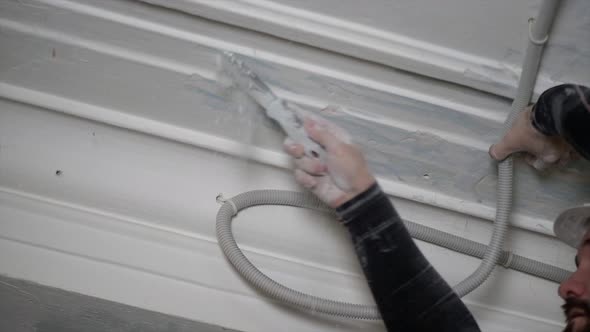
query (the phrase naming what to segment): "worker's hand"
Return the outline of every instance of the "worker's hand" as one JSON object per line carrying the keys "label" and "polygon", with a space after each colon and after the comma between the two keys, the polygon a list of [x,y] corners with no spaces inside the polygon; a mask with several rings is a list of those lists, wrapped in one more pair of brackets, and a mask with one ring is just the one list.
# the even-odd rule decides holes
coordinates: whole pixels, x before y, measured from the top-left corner
{"label": "worker's hand", "polygon": [[366,190],[375,183],[375,179],[368,169],[367,164],[359,148],[351,143],[349,137],[344,130],[325,120],[304,112],[303,116],[305,128],[310,138],[322,146],[326,152],[324,161],[306,156],[302,145],[293,143],[288,138],[285,142],[285,150],[295,158],[295,175],[296,181],[306,188],[310,190],[330,207],[335,208],[340,206]]}
{"label": "worker's hand", "polygon": [[515,121],[512,127],[499,143],[492,145],[489,150],[490,157],[498,161],[503,160],[513,153],[522,152],[526,153],[525,161],[529,164],[540,171],[555,165],[564,165],[573,159],[578,158],[577,154],[569,144],[562,138],[558,136],[547,136],[536,130],[532,124],[532,107],[529,107],[523,111]]}

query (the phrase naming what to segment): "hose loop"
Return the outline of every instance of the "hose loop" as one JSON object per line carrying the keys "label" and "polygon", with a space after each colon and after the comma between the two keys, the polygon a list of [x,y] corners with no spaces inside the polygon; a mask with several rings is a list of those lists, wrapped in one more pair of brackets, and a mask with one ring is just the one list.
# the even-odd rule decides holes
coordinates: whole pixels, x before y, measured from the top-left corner
{"label": "hose loop", "polygon": [[533,34],[533,27],[535,20],[535,18],[531,17],[528,21],[528,29],[529,27],[528,33],[529,41],[535,45],[541,46],[547,43],[549,38],[548,34],[542,39],[536,39]]}
{"label": "hose loop", "polygon": [[[228,200],[218,196],[218,201],[223,204],[217,213],[216,230],[218,242],[225,256],[242,277],[268,297],[314,314],[321,314],[359,319],[372,320],[380,319],[379,311],[376,306],[355,304],[330,300],[303,293],[280,284],[267,276],[251,263],[238,246],[232,232],[231,222],[238,211],[251,207],[265,205],[280,205],[307,208],[333,215],[333,210],[326,206],[313,195],[287,191],[273,190],[259,190],[240,194]],[[424,241],[468,255],[482,259],[487,251],[486,245],[469,240],[416,223],[404,220],[404,224],[413,238]],[[508,255],[508,260],[504,265],[514,270],[543,278],[558,283],[568,278],[571,272],[540,262],[500,250],[500,256]],[[227,204],[233,201],[233,205]]]}

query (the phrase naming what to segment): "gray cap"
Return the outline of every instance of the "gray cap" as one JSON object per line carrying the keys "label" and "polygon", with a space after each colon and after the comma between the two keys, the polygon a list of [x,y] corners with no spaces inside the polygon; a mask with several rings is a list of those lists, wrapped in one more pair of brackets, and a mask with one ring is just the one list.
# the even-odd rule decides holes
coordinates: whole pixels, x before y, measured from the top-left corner
{"label": "gray cap", "polygon": [[585,204],[585,205],[568,209],[561,213],[557,218],[554,224],[554,232],[559,239],[569,245],[577,249],[586,233],[590,228],[590,204]]}

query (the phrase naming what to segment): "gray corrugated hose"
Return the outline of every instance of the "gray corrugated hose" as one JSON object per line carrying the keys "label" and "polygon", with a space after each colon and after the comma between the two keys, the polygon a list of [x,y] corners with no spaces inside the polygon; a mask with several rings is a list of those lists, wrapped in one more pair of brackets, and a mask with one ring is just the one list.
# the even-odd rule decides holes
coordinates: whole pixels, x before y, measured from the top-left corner
{"label": "gray corrugated hose", "polygon": [[265,275],[249,261],[238,247],[231,230],[231,220],[236,213],[245,208],[260,205],[285,205],[319,210],[329,212],[330,210],[319,200],[314,195],[295,192],[272,190],[263,190],[243,193],[232,198],[222,205],[217,215],[216,230],[219,245],[230,262],[245,279],[269,297],[301,309],[336,316],[360,319],[380,319],[379,310],[374,306],[370,306],[340,302],[321,298],[303,293],[283,286]]}
{"label": "gray corrugated hose", "polygon": [[[508,229],[513,199],[513,158],[509,157],[500,163],[498,168],[497,199],[496,215],[493,232],[490,242],[480,265],[471,275],[454,287],[457,294],[462,297],[477,288],[489,277],[500,258]],[[545,43],[560,4],[560,0],[544,0],[536,21],[529,21],[529,41],[525,56],[521,75],[515,99],[512,104],[511,111],[505,122],[502,135],[506,134],[521,111],[529,104],[533,91]]]}
{"label": "gray corrugated hose", "polygon": [[[218,212],[216,228],[219,243],[224,253],[240,274],[257,288],[270,297],[299,308],[330,315],[362,319],[380,319],[379,311],[375,306],[361,305],[329,300],[302,293],[279,284],[262,273],[248,260],[238,247],[231,230],[231,220],[238,211],[251,206],[262,205],[287,205],[328,211],[326,206],[313,196],[309,194],[268,190],[243,193],[225,202]],[[562,269],[503,251],[504,240],[508,229],[510,212],[512,204],[513,161],[511,157],[499,164],[499,178],[497,188],[497,200],[496,219],[490,244],[487,246],[414,223],[405,222],[413,237],[436,244],[483,259],[480,265],[470,276],[454,287],[459,296],[464,296],[485,282],[497,264],[509,264],[510,268],[557,282],[564,280],[571,273]],[[561,0],[544,0],[537,18],[529,32],[530,36],[517,93],[512,105],[510,114],[505,123],[503,134],[507,132],[518,115],[529,103],[533,90],[545,42]]]}
{"label": "gray corrugated hose", "polygon": [[[325,299],[310,295],[291,289],[280,284],[265,275],[248,260],[239,248],[233,235],[231,227],[232,218],[240,211],[249,207],[264,205],[284,205],[312,209],[333,214],[333,210],[327,207],[313,195],[297,192],[274,190],[259,190],[240,194],[226,201],[221,207],[217,215],[216,230],[218,241],[222,250],[230,262],[245,279],[262,292],[269,297],[301,309],[336,316],[360,319],[380,319],[379,310],[374,306],[362,305],[336,301]],[[487,247],[485,245],[412,222],[404,221],[406,226],[412,237],[479,258],[483,258]],[[568,277],[571,272],[563,269],[507,252],[501,251],[499,263],[509,268],[556,282],[560,282]]]}

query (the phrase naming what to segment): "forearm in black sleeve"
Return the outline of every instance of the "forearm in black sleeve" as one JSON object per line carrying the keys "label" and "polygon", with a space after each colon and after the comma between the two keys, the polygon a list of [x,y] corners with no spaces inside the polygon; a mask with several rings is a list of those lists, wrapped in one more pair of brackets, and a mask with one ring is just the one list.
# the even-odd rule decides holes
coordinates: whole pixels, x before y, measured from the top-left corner
{"label": "forearm in black sleeve", "polygon": [[390,201],[377,184],[336,210],[350,233],[360,262],[373,295],[388,331],[402,332],[407,331],[444,331],[463,332],[480,331],[473,317],[461,300],[430,264],[414,243]]}
{"label": "forearm in black sleeve", "polygon": [[564,138],[579,153],[585,158],[590,160],[590,135],[587,134],[590,127],[590,88],[584,86],[572,84],[563,84],[549,89],[542,93],[538,100],[533,107],[532,121],[534,127],[542,133],[548,136],[553,136],[558,135]]}

